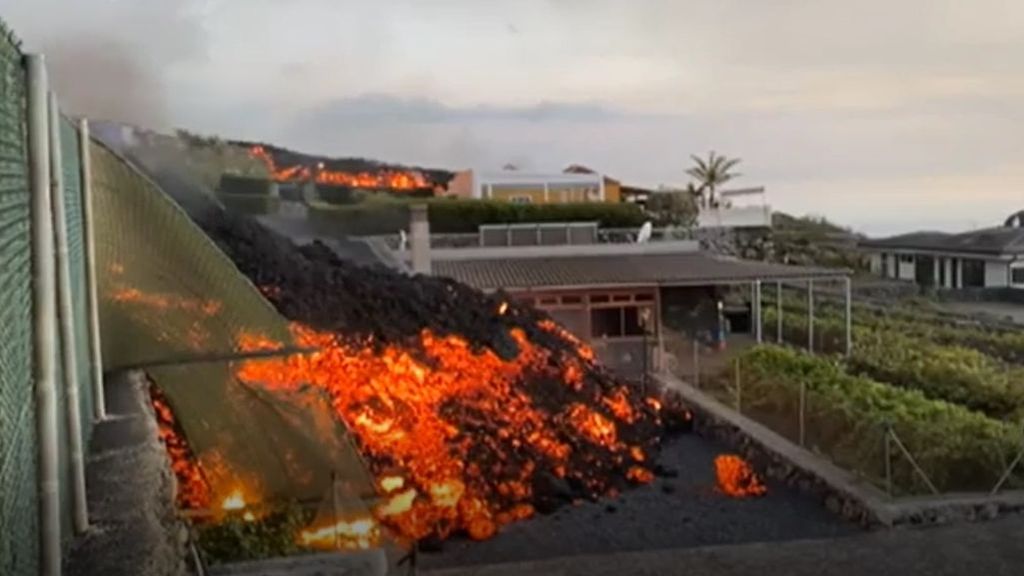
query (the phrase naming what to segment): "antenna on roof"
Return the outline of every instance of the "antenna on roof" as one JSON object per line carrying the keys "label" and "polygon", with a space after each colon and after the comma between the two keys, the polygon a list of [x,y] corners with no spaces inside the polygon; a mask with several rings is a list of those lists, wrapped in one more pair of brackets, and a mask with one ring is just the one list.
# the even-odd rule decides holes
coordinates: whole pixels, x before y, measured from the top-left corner
{"label": "antenna on roof", "polygon": [[639,231],[636,239],[636,243],[640,244],[647,243],[651,239],[653,228],[651,221],[646,221],[641,227]]}

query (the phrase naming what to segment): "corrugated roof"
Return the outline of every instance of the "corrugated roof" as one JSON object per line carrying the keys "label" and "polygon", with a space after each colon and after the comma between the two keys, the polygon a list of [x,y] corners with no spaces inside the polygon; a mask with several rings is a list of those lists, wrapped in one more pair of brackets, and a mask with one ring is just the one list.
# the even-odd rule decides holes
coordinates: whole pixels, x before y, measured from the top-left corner
{"label": "corrugated roof", "polygon": [[469,260],[437,260],[432,263],[434,274],[451,278],[483,290],[567,287],[596,287],[658,285],[695,285],[721,282],[793,280],[811,278],[842,277],[848,275],[848,270],[791,266],[715,256],[701,252],[670,254],[601,255],[517,258],[493,258]]}
{"label": "corrugated roof", "polygon": [[860,242],[860,246],[872,248],[884,248],[947,252],[974,253],[978,254],[1001,255],[1024,254],[1024,228],[1003,226],[989,228],[958,234],[952,234],[937,232],[919,232]]}

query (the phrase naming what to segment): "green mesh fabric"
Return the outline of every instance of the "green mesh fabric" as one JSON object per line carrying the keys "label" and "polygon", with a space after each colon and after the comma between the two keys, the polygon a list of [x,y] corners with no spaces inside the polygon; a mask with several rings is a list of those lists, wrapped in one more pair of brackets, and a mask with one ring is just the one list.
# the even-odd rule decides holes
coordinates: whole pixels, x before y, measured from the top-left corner
{"label": "green mesh fabric", "polygon": [[32,378],[32,299],[30,205],[27,168],[25,77],[17,44],[0,22],[0,574],[18,576],[36,574],[38,557],[37,529],[36,442]]}
{"label": "green mesh fabric", "polygon": [[70,120],[62,119],[60,132],[65,193],[65,204],[70,276],[71,280],[76,364],[82,425],[83,445],[87,446],[91,437],[93,406],[91,361],[88,342],[89,337],[86,281],[86,263],[83,221],[81,177],[81,167],[79,155],[79,133]]}
{"label": "green mesh fabric", "polygon": [[93,142],[90,148],[96,237],[96,258],[104,367],[109,370],[149,364],[148,372],[166,396],[215,496],[226,494],[238,483],[255,490],[263,500],[320,500],[328,491],[333,471],[358,494],[373,494],[372,482],[346,432],[321,393],[311,388],[287,394],[245,385],[234,378],[234,366],[225,362],[187,363],[188,359],[236,353],[240,335],[259,335],[284,343],[291,341],[286,322],[176,203],[147,178],[105,147]]}

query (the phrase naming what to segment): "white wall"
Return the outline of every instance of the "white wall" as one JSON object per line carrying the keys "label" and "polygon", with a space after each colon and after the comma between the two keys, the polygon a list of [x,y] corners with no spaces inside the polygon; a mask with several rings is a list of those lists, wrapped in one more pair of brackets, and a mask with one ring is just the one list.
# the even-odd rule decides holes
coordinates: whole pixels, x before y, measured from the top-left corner
{"label": "white wall", "polygon": [[738,207],[701,209],[698,215],[698,227],[702,228],[733,227],[771,227],[771,210],[769,206],[740,206]]}
{"label": "white wall", "polygon": [[894,256],[898,259],[898,279],[913,281],[915,280],[915,261],[913,255],[908,263],[903,261],[903,255],[897,255]]}
{"label": "white wall", "polygon": [[1008,263],[1004,261],[985,261],[985,287],[1007,287],[1009,284],[1009,270]]}
{"label": "white wall", "polygon": [[871,273],[878,275],[884,275],[882,268],[882,253],[872,253],[869,257],[870,269]]}

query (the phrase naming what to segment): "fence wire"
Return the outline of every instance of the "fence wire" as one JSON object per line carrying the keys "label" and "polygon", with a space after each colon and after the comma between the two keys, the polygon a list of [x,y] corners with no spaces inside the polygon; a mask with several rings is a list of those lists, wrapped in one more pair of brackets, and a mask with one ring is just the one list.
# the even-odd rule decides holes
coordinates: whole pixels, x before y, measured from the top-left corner
{"label": "fence wire", "polygon": [[31,360],[33,347],[30,206],[27,169],[25,76],[18,44],[0,21],[0,488],[0,574],[27,575],[36,573],[38,558],[37,521],[36,442]]}
{"label": "fence wire", "polygon": [[333,473],[356,494],[369,497],[374,491],[373,484],[341,422],[335,416],[326,397],[313,388],[286,391],[245,384],[235,377],[236,365],[225,361],[192,363],[195,358],[224,357],[240,351],[241,338],[260,337],[288,346],[292,339],[286,322],[176,203],[152,181],[107,148],[95,142],[91,144],[99,301],[104,364],[108,370],[149,364],[149,374],[164,393],[198,461],[212,494],[211,507],[240,488],[248,500],[321,500],[329,492]]}

